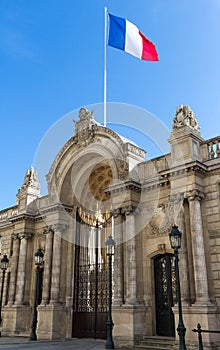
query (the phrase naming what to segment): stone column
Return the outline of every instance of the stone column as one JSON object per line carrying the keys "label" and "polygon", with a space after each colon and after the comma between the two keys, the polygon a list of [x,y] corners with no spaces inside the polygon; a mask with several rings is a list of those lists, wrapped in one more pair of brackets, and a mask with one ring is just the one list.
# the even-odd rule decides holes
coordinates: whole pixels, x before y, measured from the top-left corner
{"label": "stone column", "polygon": [[197,190],[191,190],[186,193],[186,197],[188,198],[189,204],[190,220],[191,234],[192,246],[193,260],[194,272],[195,284],[196,302],[199,303],[205,304],[209,302],[208,287],[207,272],[205,254],[203,233],[202,220],[202,216],[201,211],[200,202],[203,198],[203,194]]}
{"label": "stone column", "polygon": [[186,232],[185,223],[184,206],[183,202],[184,200],[184,196],[183,194],[179,194],[170,199],[173,200],[174,211],[175,213],[174,222],[178,227],[179,230],[182,234],[181,244],[181,248],[179,251],[179,266],[180,272],[181,294],[183,303],[188,304],[190,304],[191,300],[190,296],[189,273],[188,269],[189,263],[188,265],[187,245]]}
{"label": "stone column", "polygon": [[75,214],[71,219],[71,224],[68,231],[68,241],[67,256],[67,260],[66,264],[67,264],[66,285],[66,305],[68,306],[72,306],[73,302],[74,279],[74,275],[75,255],[75,249],[73,249],[75,242],[76,236],[75,238],[76,222]]}
{"label": "stone column", "polygon": [[43,233],[46,237],[45,251],[44,260],[44,266],[43,283],[42,300],[41,305],[46,305],[49,303],[50,291],[51,274],[52,260],[53,239],[53,232],[51,227],[46,227]]}
{"label": "stone column", "polygon": [[124,270],[123,237],[123,225],[122,216],[119,210],[118,210],[114,212],[114,235],[115,245],[114,266],[114,299],[113,304],[116,305],[122,305],[124,302]]}
{"label": "stone column", "polygon": [[56,224],[52,225],[52,229],[54,232],[53,253],[52,262],[52,266],[51,287],[51,292],[50,303],[51,305],[55,305],[59,304],[59,297],[60,281],[61,261],[61,237],[62,233],[64,230],[64,225]]}
{"label": "stone column", "polygon": [[18,265],[17,278],[16,292],[15,305],[20,306],[24,305],[23,304],[24,291],[25,283],[26,266],[27,248],[27,240],[31,238],[31,234],[25,233],[23,233],[18,235],[19,239],[21,240],[20,244],[19,257]]}
{"label": "stone column", "polygon": [[137,297],[136,274],[136,248],[135,221],[135,215],[134,215],[132,207],[128,207],[123,210],[126,217],[126,269],[127,273],[126,294],[125,304],[130,305],[135,305],[137,302]]}
{"label": "stone column", "polygon": [[9,306],[9,307],[13,305],[15,298],[15,293],[17,276],[18,264],[19,253],[19,249],[20,241],[17,234],[12,234],[13,245],[12,250],[13,252],[11,260],[11,268],[10,283],[8,301],[7,306]]}

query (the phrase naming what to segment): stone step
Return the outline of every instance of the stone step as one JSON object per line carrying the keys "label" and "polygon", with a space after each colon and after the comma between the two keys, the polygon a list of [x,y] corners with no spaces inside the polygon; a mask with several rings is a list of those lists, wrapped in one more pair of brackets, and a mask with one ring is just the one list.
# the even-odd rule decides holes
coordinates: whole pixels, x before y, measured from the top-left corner
{"label": "stone step", "polygon": [[142,340],[138,342],[138,343],[135,347],[135,349],[139,349],[164,350],[174,350],[175,348],[175,340],[174,338],[164,337],[153,336],[149,336],[147,337],[146,337]]}
{"label": "stone step", "polygon": [[173,350],[173,348],[171,347],[163,347],[159,345],[154,346],[148,345],[137,345],[133,348],[135,349],[144,350]]}

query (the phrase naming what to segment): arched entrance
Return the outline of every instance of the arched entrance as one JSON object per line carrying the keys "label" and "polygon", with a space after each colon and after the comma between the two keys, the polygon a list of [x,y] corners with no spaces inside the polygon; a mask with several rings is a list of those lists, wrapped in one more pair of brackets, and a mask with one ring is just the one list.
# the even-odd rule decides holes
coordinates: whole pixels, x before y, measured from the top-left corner
{"label": "arched entrance", "polygon": [[156,316],[156,334],[162,336],[175,337],[175,328],[174,315],[172,309],[176,300],[176,278],[174,260],[174,256],[171,254],[165,254],[157,256],[154,260],[154,265],[155,287]]}
{"label": "arched entrance", "polygon": [[[110,215],[108,207],[109,195],[103,191],[112,181],[112,173],[111,169],[107,163],[102,161],[93,168],[88,179],[88,189],[87,194],[84,198],[84,203],[86,208],[93,208],[88,213],[78,210],[76,217],[76,233],[75,256],[74,287],[73,318],[73,327],[72,336],[82,338],[91,338],[106,339],[107,333],[106,326],[108,310],[108,268],[105,244],[108,234],[105,225]],[[98,204],[101,205],[103,211],[98,210]],[[95,205],[97,205],[97,209],[95,210]]]}
{"label": "arched entrance", "polygon": [[105,256],[105,249],[102,248],[105,237],[103,234],[103,229],[96,227],[92,227],[82,222],[79,216],[77,218],[77,229],[76,236],[77,243],[75,247],[75,261],[74,284],[73,322],[73,329],[72,336],[82,338],[91,338],[106,339],[106,326],[108,307],[108,267]]}

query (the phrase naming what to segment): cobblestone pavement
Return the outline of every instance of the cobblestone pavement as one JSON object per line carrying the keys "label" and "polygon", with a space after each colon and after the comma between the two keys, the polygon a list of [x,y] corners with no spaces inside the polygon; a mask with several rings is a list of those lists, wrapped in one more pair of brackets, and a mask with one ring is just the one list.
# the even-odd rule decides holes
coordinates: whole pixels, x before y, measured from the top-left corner
{"label": "cobblestone pavement", "polygon": [[56,341],[29,341],[28,338],[16,337],[12,338],[12,337],[6,338],[8,337],[2,337],[0,340],[0,350],[27,350],[31,349],[52,350],[63,350],[61,349],[70,350],[81,350],[79,349],[87,350],[92,349],[97,350],[95,349],[105,350],[105,340],[83,339],[58,340]]}

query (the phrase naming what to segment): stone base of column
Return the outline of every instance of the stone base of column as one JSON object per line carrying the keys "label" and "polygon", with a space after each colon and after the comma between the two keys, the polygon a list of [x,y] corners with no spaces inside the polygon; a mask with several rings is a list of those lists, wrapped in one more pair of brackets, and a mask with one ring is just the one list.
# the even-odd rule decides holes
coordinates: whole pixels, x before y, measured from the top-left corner
{"label": "stone base of column", "polygon": [[[209,305],[203,305],[195,303],[190,306],[183,305],[183,319],[186,330],[186,334],[185,337],[187,349],[193,349],[198,348],[198,333],[192,332],[192,329],[196,329],[199,322],[203,330],[220,330],[220,321],[218,318],[218,311],[216,306],[210,303]],[[212,333],[202,333],[202,337],[203,341],[204,349],[214,349],[213,344],[220,343],[220,335]],[[178,308],[176,305],[173,309],[175,316],[175,326],[177,329],[178,323]],[[176,332],[176,339],[178,340],[179,336]]]}
{"label": "stone base of column", "polygon": [[145,314],[146,311],[144,305],[135,305],[131,306],[125,305],[120,306],[113,306],[112,312],[112,316],[114,325],[113,330],[113,339],[116,347],[129,346],[134,346],[135,340],[142,339],[145,334],[146,329],[145,320],[146,319]]}
{"label": "stone base of column", "polygon": [[116,307],[122,306],[124,302],[123,301],[122,299],[118,299],[114,298],[113,305],[114,306],[118,306]]}
{"label": "stone base of column", "polygon": [[49,339],[49,340],[62,338],[66,338],[67,319],[66,314],[66,309],[64,306],[60,305],[39,305],[38,308],[38,320],[37,335],[37,339]]}
{"label": "stone base of column", "polygon": [[32,311],[30,307],[28,306],[14,306],[14,305],[11,307],[7,306],[3,308],[2,313],[2,318],[3,322],[2,329],[2,336],[29,336],[31,331],[32,315]]}

